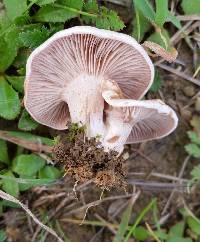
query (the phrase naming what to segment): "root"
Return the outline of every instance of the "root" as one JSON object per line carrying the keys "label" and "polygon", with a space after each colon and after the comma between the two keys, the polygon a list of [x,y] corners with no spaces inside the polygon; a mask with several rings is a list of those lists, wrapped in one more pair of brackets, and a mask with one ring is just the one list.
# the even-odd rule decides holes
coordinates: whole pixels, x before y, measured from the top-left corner
{"label": "root", "polygon": [[61,138],[59,143],[56,144],[53,149],[53,158],[63,166],[64,166],[65,172],[64,177],[67,174],[71,176],[78,182],[83,183],[88,181],[92,179],[96,185],[102,188],[102,189],[109,190],[113,187],[119,188],[124,188],[126,183],[124,178],[126,174],[124,170],[124,159],[118,155],[118,153],[114,151],[105,152],[103,148],[99,143],[98,139],[94,138],[87,138],[83,131],[76,133],[72,133],[71,134],[69,130],[69,134]]}
{"label": "root", "polygon": [[102,189],[102,192],[101,192],[99,200],[95,203],[88,206],[85,211],[84,216],[80,224],[80,225],[84,225],[83,224],[85,221],[89,208],[94,207],[99,205],[101,200],[102,200],[103,194],[105,190],[106,189]]}

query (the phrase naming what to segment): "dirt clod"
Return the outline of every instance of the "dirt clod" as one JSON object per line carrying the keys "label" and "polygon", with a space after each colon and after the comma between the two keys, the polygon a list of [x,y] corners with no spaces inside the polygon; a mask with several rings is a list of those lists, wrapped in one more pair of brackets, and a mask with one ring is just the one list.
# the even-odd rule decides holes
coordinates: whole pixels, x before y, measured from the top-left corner
{"label": "dirt clod", "polygon": [[125,173],[123,164],[124,160],[122,157],[118,157],[118,153],[114,151],[106,152],[104,150],[97,138],[90,138],[85,137],[85,133],[83,129],[81,131],[79,128],[71,127],[65,136],[61,137],[59,142],[54,146],[53,151],[53,155],[54,159],[63,164],[67,175],[71,175],[75,180],[82,183],[92,179],[96,185],[108,190],[112,187],[125,187]]}

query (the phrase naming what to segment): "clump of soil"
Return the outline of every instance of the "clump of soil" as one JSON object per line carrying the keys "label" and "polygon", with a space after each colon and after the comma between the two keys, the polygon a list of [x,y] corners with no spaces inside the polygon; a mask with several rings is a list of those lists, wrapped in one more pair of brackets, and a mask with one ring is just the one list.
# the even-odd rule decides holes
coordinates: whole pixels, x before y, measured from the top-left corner
{"label": "clump of soil", "polygon": [[85,131],[84,127],[78,128],[78,125],[72,124],[66,134],[60,138],[59,142],[54,146],[53,151],[53,155],[54,159],[63,164],[65,169],[66,173],[72,176],[76,181],[81,182],[85,182],[92,179],[96,185],[108,190],[113,187],[125,187],[125,179],[124,181],[125,173],[123,163],[123,158],[119,157],[117,152],[113,151],[105,152],[103,148],[97,138],[90,138],[90,139],[85,136]]}

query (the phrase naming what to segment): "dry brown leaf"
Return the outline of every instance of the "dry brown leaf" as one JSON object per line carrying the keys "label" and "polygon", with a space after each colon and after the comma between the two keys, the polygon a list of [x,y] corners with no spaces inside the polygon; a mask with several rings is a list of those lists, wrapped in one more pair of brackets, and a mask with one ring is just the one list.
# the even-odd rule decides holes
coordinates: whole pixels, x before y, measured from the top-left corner
{"label": "dry brown leaf", "polygon": [[177,57],[178,53],[176,49],[174,48],[171,49],[170,52],[164,49],[163,47],[156,43],[149,41],[145,41],[143,44],[144,47],[149,49],[154,52],[155,52],[156,56],[160,56],[161,57],[169,62],[173,62]]}

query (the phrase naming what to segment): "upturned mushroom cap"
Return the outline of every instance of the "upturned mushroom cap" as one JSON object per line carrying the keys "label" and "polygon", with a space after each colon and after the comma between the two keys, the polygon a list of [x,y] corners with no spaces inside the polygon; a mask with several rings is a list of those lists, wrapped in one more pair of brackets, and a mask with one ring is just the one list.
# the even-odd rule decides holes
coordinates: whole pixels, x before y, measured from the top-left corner
{"label": "upturned mushroom cap", "polygon": [[[104,100],[101,94],[100,88],[102,80],[115,80],[123,94],[124,98],[135,99],[139,99],[145,94],[152,83],[154,76],[154,69],[151,61],[144,49],[131,37],[127,35],[106,30],[101,30],[93,27],[85,26],[77,26],[57,33],[44,43],[32,52],[27,62],[25,88],[25,107],[34,119],[43,124],[56,129],[67,129],[67,121],[95,124],[91,128],[93,134],[96,132],[105,132],[103,122],[103,120],[100,120],[103,115],[104,109]],[[95,121],[99,119],[99,124]]]}
{"label": "upturned mushroom cap", "polygon": [[103,143],[104,146],[116,150],[120,152],[123,148],[123,144],[133,143],[137,143],[150,140],[157,139],[161,138],[170,134],[176,128],[178,123],[178,119],[176,114],[174,110],[160,100],[141,100],[125,99],[118,85],[113,81],[108,80],[103,82],[102,89],[102,95],[105,100],[109,105],[109,107],[106,113],[107,117],[106,118],[108,129],[108,131],[104,138]]}

